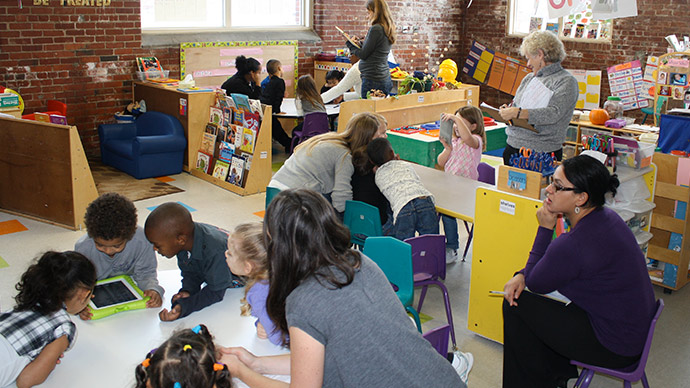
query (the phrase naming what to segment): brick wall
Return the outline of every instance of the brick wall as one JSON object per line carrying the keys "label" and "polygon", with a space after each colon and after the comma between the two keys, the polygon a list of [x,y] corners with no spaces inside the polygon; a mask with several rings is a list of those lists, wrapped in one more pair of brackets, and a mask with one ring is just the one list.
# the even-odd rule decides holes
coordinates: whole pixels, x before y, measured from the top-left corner
{"label": "brick wall", "polygon": [[[687,0],[637,0],[638,17],[618,19],[614,20],[612,43],[588,43],[564,42],[567,57],[563,64],[565,68],[596,70],[602,70],[601,105],[610,94],[606,72],[607,67],[638,59],[644,63],[648,55],[660,55],[665,53],[667,45],[664,37],[670,34],[683,35],[690,35],[690,10]],[[470,8],[466,11],[464,29],[464,38],[461,51],[464,61],[472,40],[476,40],[499,52],[518,57],[521,38],[506,37],[507,22],[506,15],[508,0],[484,0],[473,2]],[[484,101],[493,105],[510,101],[512,96],[486,86],[481,86],[480,95]],[[626,111],[627,116],[642,117],[640,110]],[[468,83],[479,83],[463,74],[461,80]]]}

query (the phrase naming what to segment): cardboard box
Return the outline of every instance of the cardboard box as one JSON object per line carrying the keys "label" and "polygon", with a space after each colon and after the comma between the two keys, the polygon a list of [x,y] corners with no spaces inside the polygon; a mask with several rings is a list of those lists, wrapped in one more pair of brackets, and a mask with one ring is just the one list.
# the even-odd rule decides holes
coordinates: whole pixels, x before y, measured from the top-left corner
{"label": "cardboard box", "polygon": [[18,95],[11,93],[4,93],[0,94],[0,108],[7,108],[16,107],[20,104]]}

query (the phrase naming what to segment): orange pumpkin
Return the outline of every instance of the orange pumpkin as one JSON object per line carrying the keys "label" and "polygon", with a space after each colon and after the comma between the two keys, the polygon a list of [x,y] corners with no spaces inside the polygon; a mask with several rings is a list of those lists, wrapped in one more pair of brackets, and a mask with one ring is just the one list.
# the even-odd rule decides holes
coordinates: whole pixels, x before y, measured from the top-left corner
{"label": "orange pumpkin", "polygon": [[610,117],[607,111],[603,109],[595,109],[590,112],[590,113],[589,117],[592,124],[599,125],[604,125],[606,121],[610,119]]}

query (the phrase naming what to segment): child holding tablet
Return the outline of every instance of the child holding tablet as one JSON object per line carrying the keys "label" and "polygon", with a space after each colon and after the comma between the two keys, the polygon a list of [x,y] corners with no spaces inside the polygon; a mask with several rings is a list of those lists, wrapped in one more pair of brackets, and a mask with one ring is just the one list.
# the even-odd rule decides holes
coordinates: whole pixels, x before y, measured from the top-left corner
{"label": "child holding tablet", "polygon": [[181,330],[175,333],[159,347],[148,353],[146,359],[135,369],[136,388],[192,388],[201,387],[228,388],[232,386],[230,373],[225,365],[216,362],[216,352],[212,337],[205,325],[199,325],[193,328]]}
{"label": "child holding tablet", "polygon": [[17,387],[29,387],[43,383],[58,363],[62,354],[71,348],[76,334],[76,327],[67,314],[77,314],[85,308],[91,297],[96,280],[96,270],[91,262],[81,254],[73,251],[65,252],[47,252],[23,274],[16,288],[19,292],[15,299],[17,304],[14,310],[0,314],[0,386],[4,387],[16,381]]}
{"label": "child holding tablet", "polygon": [[228,240],[226,255],[226,262],[232,273],[246,278],[245,292],[245,298],[242,299],[241,313],[244,317],[250,315],[258,318],[255,323],[257,330],[257,336],[262,339],[268,338],[270,342],[276,345],[282,345],[283,340],[282,335],[268,315],[266,308],[266,300],[269,288],[267,255],[263,239],[263,227],[261,223],[246,223],[238,226]]}
{"label": "child holding tablet", "polygon": [[[172,298],[171,310],[163,309],[159,314],[161,321],[171,321],[188,315],[222,300],[226,289],[243,286],[243,282],[231,273],[225,261],[225,253],[228,237],[228,233],[212,225],[194,222],[190,213],[186,208],[178,203],[168,202],[159,206],[151,212],[145,223],[145,234],[158,253],[168,258],[176,256],[182,277],[182,288]],[[205,282],[207,286],[201,287]]]}
{"label": "child holding tablet", "polygon": [[[437,163],[448,173],[466,177],[474,180],[478,179],[478,172],[477,168],[481,160],[482,151],[486,149],[486,138],[481,110],[475,106],[468,105],[457,110],[454,115],[442,114],[442,120],[454,122],[451,144],[441,138],[444,149],[437,158]],[[446,237],[446,262],[451,263],[457,261],[457,251],[459,244],[456,219],[442,214],[442,220]]]}
{"label": "child holding tablet", "polygon": [[[157,261],[152,244],[147,240],[143,228],[137,226],[137,211],[132,201],[118,193],[107,193],[100,196],[87,207],[84,218],[87,234],[79,239],[75,244],[75,250],[88,258],[96,266],[97,279],[100,280],[120,275],[129,275],[143,292],[145,297],[150,297],[145,306],[150,308],[161,307],[164,290],[159,284],[157,277]],[[89,308],[85,308],[80,314],[80,318],[86,320],[91,319],[92,314]]]}

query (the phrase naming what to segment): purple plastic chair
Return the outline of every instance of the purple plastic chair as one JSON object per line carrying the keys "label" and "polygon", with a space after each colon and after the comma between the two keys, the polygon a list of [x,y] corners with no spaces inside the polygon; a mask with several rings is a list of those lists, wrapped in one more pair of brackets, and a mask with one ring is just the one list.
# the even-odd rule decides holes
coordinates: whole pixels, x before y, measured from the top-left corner
{"label": "purple plastic chair", "polygon": [[[489,184],[495,185],[495,168],[488,164],[481,161],[478,166],[478,181]],[[473,228],[474,224],[470,229],[469,223],[463,220],[468,236],[467,242],[463,253],[462,260],[464,262],[469,248],[473,237]]]}
{"label": "purple plastic chair", "polygon": [[451,326],[447,324],[431,330],[423,334],[423,337],[429,341],[434,348],[440,354],[445,358],[449,357],[448,356],[448,344],[449,334],[451,330]]}
{"label": "purple plastic chair", "polygon": [[291,146],[291,151],[301,143],[314,136],[328,132],[330,130],[328,116],[325,112],[313,112],[305,115],[302,130],[294,131],[293,134]]}
{"label": "purple plastic chair", "polygon": [[581,367],[582,370],[574,387],[584,388],[588,388],[595,372],[606,374],[624,380],[624,388],[632,388],[632,383],[641,380],[644,387],[649,388],[649,386],[646,375],[644,371],[648,357],[656,324],[661,313],[664,307],[664,302],[662,298],[657,301],[657,309],[654,317],[651,322],[644,348],[639,361],[628,367],[620,369],[610,369],[582,363],[577,361],[571,361],[571,364]]}
{"label": "purple plastic chair", "polygon": [[454,349],[456,345],[451,306],[449,300],[449,295],[447,289],[441,280],[445,279],[446,273],[445,250],[445,236],[438,234],[429,234],[405,239],[405,241],[412,246],[412,258],[414,287],[422,287],[417,311],[421,312],[422,305],[429,285],[435,285],[439,286],[443,294],[448,324],[450,325],[450,332]]}

